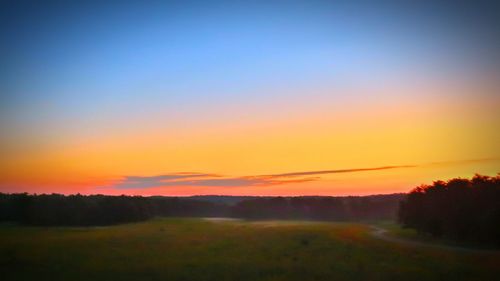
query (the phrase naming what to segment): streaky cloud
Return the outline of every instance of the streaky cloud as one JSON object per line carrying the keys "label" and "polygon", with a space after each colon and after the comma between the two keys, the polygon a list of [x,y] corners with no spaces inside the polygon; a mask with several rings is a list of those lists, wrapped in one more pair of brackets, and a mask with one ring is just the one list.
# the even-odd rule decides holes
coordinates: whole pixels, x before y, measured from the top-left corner
{"label": "streaky cloud", "polygon": [[224,177],[214,174],[194,174],[176,173],[149,177],[137,176],[126,176],[113,186],[115,189],[141,189],[157,187],[182,186],[195,186],[218,187],[229,187],[252,186],[265,186],[289,183],[297,183],[316,180],[319,178],[313,177],[308,177],[299,179],[287,180],[278,180],[271,177],[263,176],[233,177]]}
{"label": "streaky cloud", "polygon": [[423,165],[426,165],[424,166],[433,165],[441,165],[445,166],[452,165],[471,164],[476,163],[491,162],[500,161],[500,157],[488,157],[490,158],[485,158],[469,159],[463,160],[447,161],[431,162]]}
{"label": "streaky cloud", "polygon": [[394,169],[409,168],[413,168],[429,166],[434,165],[455,165],[477,163],[497,161],[500,161],[500,157],[493,157],[489,158],[468,159],[462,160],[448,161],[432,162],[423,164],[413,165],[397,165],[366,168],[341,169],[331,170],[308,171],[300,172],[293,172],[287,173],[266,175],[269,177],[292,177],[312,175],[332,174],[341,173],[348,173],[357,172],[372,171]]}
{"label": "streaky cloud", "polygon": [[235,177],[229,177],[217,174],[205,173],[184,172],[174,173],[152,176],[125,176],[113,185],[112,188],[119,189],[143,189],[157,187],[186,186],[223,187],[265,186],[299,183],[304,182],[316,181],[321,179],[320,175],[346,173],[352,173],[384,170],[416,168],[437,165],[457,165],[461,164],[494,161],[500,160],[497,156],[493,158],[472,159],[464,160],[435,162],[413,165],[395,165],[374,167],[326,170],[305,171],[263,175],[259,175]]}
{"label": "streaky cloud", "polygon": [[[234,177],[225,177],[221,175],[204,173],[191,173],[185,172],[168,174],[153,176],[125,176],[112,187],[118,189],[140,189],[158,187],[181,186],[195,186],[218,187],[265,186],[298,183],[320,180],[320,177],[310,177],[317,175],[337,173],[344,173],[404,168],[417,167],[409,165],[389,166],[369,168],[345,169],[299,172],[265,175]],[[281,179],[284,178],[293,178],[295,179]]]}
{"label": "streaky cloud", "polygon": [[195,173],[183,172],[181,173],[177,173],[161,175],[153,176],[126,176],[118,183],[114,187],[118,189],[122,189],[145,188],[161,186],[173,181],[175,182],[178,181],[192,179],[210,177],[215,178],[220,176],[215,174]]}
{"label": "streaky cloud", "polygon": [[403,168],[411,168],[418,167],[418,165],[400,165],[396,166],[386,166],[370,168],[362,168],[348,169],[326,170],[315,171],[295,172],[278,174],[268,175],[270,177],[294,177],[298,176],[317,175],[327,174],[344,173],[360,172],[367,171],[372,171],[383,170]]}

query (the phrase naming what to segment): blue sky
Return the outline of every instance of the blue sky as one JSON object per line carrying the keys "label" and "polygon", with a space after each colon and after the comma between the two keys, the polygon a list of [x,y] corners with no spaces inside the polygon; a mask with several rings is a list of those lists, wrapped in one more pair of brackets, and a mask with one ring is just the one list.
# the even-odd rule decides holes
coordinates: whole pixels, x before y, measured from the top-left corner
{"label": "blue sky", "polygon": [[[409,3],[394,1],[150,1],[100,1],[5,1],[0,4],[0,96],[0,149],[22,163],[17,153],[35,151],[51,154],[49,148],[66,153],[77,151],[75,144],[99,143],[148,133],[151,139],[181,138],[181,131],[187,128],[204,136],[206,141],[213,137],[206,129],[223,131],[229,140],[238,133],[227,128],[265,127],[269,136],[286,130],[278,126],[268,129],[267,124],[284,124],[293,130],[295,123],[309,123],[313,129],[322,113],[325,119],[355,121],[334,115],[341,111],[357,120],[356,114],[393,107],[398,101],[412,113],[446,98],[465,104],[474,99],[475,89],[461,95],[456,91],[427,90],[435,81],[456,86],[469,80],[479,85],[482,78],[493,85],[499,72],[499,10],[484,1],[459,4],[454,1],[440,1]],[[296,167],[305,170],[331,169],[320,165]],[[398,165],[406,163],[359,163],[363,166]],[[169,174],[184,171],[165,171],[157,167],[158,174]],[[441,117],[444,122],[450,116],[446,111]],[[76,160],[72,158],[63,163],[75,164]],[[401,85],[411,88],[416,85],[415,89],[401,90]],[[325,143],[323,135],[315,137]],[[474,158],[490,156],[477,154]],[[297,132],[297,139],[305,138]]]}

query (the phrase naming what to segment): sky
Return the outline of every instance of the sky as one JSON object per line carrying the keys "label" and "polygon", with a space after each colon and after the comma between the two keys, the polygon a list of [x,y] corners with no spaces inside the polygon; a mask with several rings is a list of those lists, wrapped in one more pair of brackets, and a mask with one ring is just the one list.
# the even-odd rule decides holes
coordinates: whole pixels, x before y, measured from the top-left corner
{"label": "sky", "polygon": [[406,192],[419,185],[456,177],[469,177],[477,173],[493,176],[500,172],[500,9],[491,1],[416,1],[412,4],[401,1],[312,1],[303,1],[68,1],[1,1],[0,9],[0,192],[160,195],[183,196],[209,194],[232,195],[358,195]]}

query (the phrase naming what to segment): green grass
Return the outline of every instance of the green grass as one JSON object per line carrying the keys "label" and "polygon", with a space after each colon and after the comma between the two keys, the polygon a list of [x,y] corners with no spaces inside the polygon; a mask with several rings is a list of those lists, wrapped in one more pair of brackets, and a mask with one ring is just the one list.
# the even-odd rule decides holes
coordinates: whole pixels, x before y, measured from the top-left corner
{"label": "green grass", "polygon": [[490,255],[472,254],[425,248],[420,249],[378,240],[369,236],[369,225],[340,223],[336,224],[299,222],[211,222],[198,219],[156,219],[148,222],[106,227],[84,228],[52,228],[0,225],[0,280],[184,280],[188,281],[205,280],[287,280],[329,280],[493,280],[500,275],[500,256],[496,254]]}
{"label": "green grass", "polygon": [[376,224],[388,230],[389,235],[391,235],[395,237],[424,242],[439,242],[436,240],[432,240],[432,238],[428,236],[419,235],[415,229],[401,227],[399,224],[393,222],[387,221],[377,223]]}
{"label": "green grass", "polygon": [[419,234],[415,229],[409,228],[404,228],[397,224],[393,222],[379,222],[375,224],[388,230],[388,235],[398,238],[402,238],[411,241],[426,243],[430,245],[443,246],[455,247],[459,247],[464,249],[477,250],[487,250],[492,248],[492,246],[484,245],[480,244],[468,243],[450,240],[442,238],[437,238],[427,234]]}

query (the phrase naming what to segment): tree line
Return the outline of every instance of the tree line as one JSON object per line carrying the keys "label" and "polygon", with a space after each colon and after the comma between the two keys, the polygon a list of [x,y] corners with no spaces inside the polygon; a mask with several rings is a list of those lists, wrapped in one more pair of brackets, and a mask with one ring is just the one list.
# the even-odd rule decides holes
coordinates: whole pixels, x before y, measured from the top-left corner
{"label": "tree line", "polygon": [[58,226],[76,226],[107,225],[131,222],[143,221],[156,216],[173,216],[177,217],[196,216],[217,216],[224,215],[226,211],[225,206],[208,202],[178,198],[160,197],[120,196],[90,195],[86,196],[77,194],[68,196],[57,194],[30,195],[26,193],[20,194],[0,194],[0,221],[11,221],[31,225]]}
{"label": "tree line", "polygon": [[[155,196],[151,197],[131,196],[81,195],[68,195],[53,194],[31,195],[26,193],[18,194],[0,194],[0,221],[11,221],[31,225],[56,226],[60,225],[75,226],[106,225],[141,221],[156,217],[230,217],[246,219],[297,219],[320,220],[359,220],[382,219],[395,219],[399,202],[404,196],[403,194],[381,195],[358,197],[269,197],[242,199],[234,204],[228,204],[204,200],[202,196],[193,198]],[[227,198],[220,198],[221,202],[228,202]]]}
{"label": "tree line", "polygon": [[415,228],[418,232],[429,234],[436,237],[468,242],[500,245],[500,174],[494,177],[476,175],[471,179],[456,178],[446,181],[436,181],[430,185],[422,185],[412,190],[400,204],[398,216],[399,222],[405,227]]}
{"label": "tree line", "polygon": [[354,196],[342,197],[274,197],[253,199],[241,201],[232,208],[233,216],[251,219],[289,219],[312,220],[348,221],[369,220],[394,220],[397,216],[397,212],[399,201],[406,195],[402,194],[393,194],[389,195]]}

